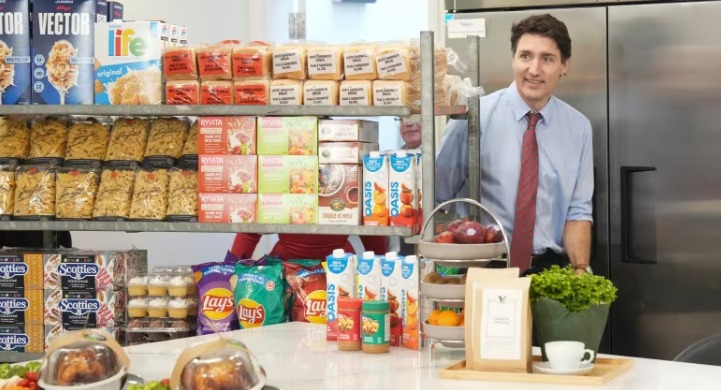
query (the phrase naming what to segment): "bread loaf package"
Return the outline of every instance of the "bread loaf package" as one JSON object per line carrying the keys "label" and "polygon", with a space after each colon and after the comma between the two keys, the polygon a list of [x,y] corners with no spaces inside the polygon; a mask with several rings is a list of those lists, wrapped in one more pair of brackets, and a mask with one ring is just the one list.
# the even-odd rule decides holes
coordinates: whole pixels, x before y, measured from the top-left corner
{"label": "bread loaf package", "polygon": [[203,81],[201,85],[200,105],[231,105],[234,103],[233,98],[233,81],[219,80],[221,81]]}
{"label": "bread loaf package", "polygon": [[532,368],[532,323],[529,293],[531,279],[526,277],[520,278],[518,268],[491,269],[487,268],[469,268],[466,280],[465,305],[465,328],[466,368],[475,370],[528,373]]}
{"label": "bread loaf package", "polygon": [[308,78],[312,80],[334,80],[338,81],[343,79],[344,70],[343,65],[343,52],[342,48],[335,46],[312,46],[307,49]]}
{"label": "bread loaf package", "polygon": [[297,80],[274,80],[271,84],[270,91],[271,105],[302,105],[303,101],[303,81]]}
{"label": "bread loaf package", "polygon": [[270,45],[264,42],[259,41],[255,41],[246,46],[235,46],[232,53],[232,61],[233,79],[238,80],[248,78],[270,78],[272,75],[272,51]]}
{"label": "bread loaf package", "polygon": [[276,48],[273,52],[273,79],[281,79],[304,80],[306,77],[306,72],[307,52],[306,47],[297,45],[284,45]]}
{"label": "bread loaf package", "polygon": [[378,80],[373,82],[373,106],[410,106],[412,101],[412,96],[410,83],[404,81],[388,80]]}
{"label": "bread loaf package", "polygon": [[303,87],[303,105],[338,105],[339,97],[339,82],[330,80],[309,80],[304,82]]}
{"label": "bread loaf package", "polygon": [[235,80],[233,89],[234,97],[234,103],[237,105],[265,105],[269,104],[270,98],[270,87],[271,81],[266,78],[244,78],[246,79]]}
{"label": "bread loaf package", "polygon": [[232,53],[237,41],[225,41],[218,44],[204,46],[197,49],[197,59],[199,76],[202,81],[217,80],[232,80]]}
{"label": "bread loaf package", "polygon": [[165,104],[172,105],[196,105],[200,104],[200,83],[196,80],[176,80],[174,81],[168,81],[166,84]]}
{"label": "bread loaf package", "polygon": [[342,106],[373,106],[373,94],[372,81],[368,80],[345,80],[340,83],[339,100],[339,104]]}
{"label": "bread loaf package", "polygon": [[179,80],[190,80],[197,79],[199,75],[195,48],[188,46],[182,47],[174,47],[166,48],[163,53],[163,72],[166,80],[170,81]]}
{"label": "bread loaf package", "polygon": [[412,77],[412,63],[414,60],[413,56],[419,54],[410,45],[404,44],[389,44],[379,46],[376,55],[376,62],[378,77],[381,80],[398,80],[409,81]]}
{"label": "bread loaf package", "polygon": [[376,54],[377,46],[373,44],[355,44],[357,45],[346,46],[343,50],[345,80],[375,80],[378,76],[376,69]]}

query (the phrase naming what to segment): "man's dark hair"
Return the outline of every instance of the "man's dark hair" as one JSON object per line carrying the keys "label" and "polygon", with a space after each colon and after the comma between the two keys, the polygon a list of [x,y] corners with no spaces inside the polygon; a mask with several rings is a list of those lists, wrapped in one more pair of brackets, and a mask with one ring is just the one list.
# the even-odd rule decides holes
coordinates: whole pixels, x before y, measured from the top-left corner
{"label": "man's dark hair", "polygon": [[519,39],[525,34],[530,34],[537,35],[549,38],[555,41],[560,51],[562,59],[564,62],[571,57],[571,40],[566,25],[561,21],[549,14],[535,15],[526,18],[513,25],[511,31],[511,43],[512,53],[515,55]]}

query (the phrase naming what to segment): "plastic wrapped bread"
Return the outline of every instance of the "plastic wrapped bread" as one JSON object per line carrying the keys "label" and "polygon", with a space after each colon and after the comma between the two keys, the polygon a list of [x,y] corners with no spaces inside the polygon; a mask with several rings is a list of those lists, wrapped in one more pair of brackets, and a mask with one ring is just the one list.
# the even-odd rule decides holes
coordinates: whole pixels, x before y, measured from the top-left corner
{"label": "plastic wrapped bread", "polygon": [[29,159],[48,158],[64,158],[66,154],[67,143],[68,139],[68,126],[66,122],[56,119],[46,119],[33,122],[31,129],[30,150]]}
{"label": "plastic wrapped bread", "polygon": [[105,158],[110,137],[110,129],[109,125],[97,122],[77,122],[72,125],[68,131],[67,150],[65,157],[65,161],[80,160],[90,160],[101,161]]}
{"label": "plastic wrapped bread", "polygon": [[378,76],[376,68],[376,56],[377,46],[374,44],[358,44],[345,47],[343,50],[345,80],[376,80]]}
{"label": "plastic wrapped bread", "polygon": [[122,168],[118,169],[106,169],[102,171],[101,178],[95,200],[93,211],[93,218],[103,219],[110,218],[128,218],[129,216],[135,181],[136,171],[133,169]]}
{"label": "plastic wrapped bread", "polygon": [[8,215],[12,215],[14,210],[14,200],[16,184],[15,179],[15,165],[0,165],[0,216]]}
{"label": "plastic wrapped bread", "polygon": [[105,161],[130,161],[141,162],[143,158],[147,143],[150,124],[148,120],[135,118],[118,118],[115,122],[111,132],[108,148]]}
{"label": "plastic wrapped bread", "polygon": [[100,178],[99,171],[91,169],[82,169],[60,168],[57,173],[56,206],[56,217],[62,219],[88,219],[92,218],[96,193]]}
{"label": "plastic wrapped bread", "polygon": [[297,80],[274,80],[271,84],[270,90],[271,104],[274,105],[301,105],[303,102],[303,81]]}
{"label": "plastic wrapped bread", "polygon": [[381,80],[399,80],[408,81],[412,79],[412,63],[415,59],[411,56],[418,54],[410,45],[400,44],[379,45],[376,55],[376,62],[378,77]]}
{"label": "plastic wrapped bread", "polygon": [[410,83],[404,81],[390,80],[377,80],[373,82],[373,96],[374,106],[411,106],[412,96]]}
{"label": "plastic wrapped bread", "polygon": [[235,105],[265,105],[269,104],[270,98],[270,86],[271,82],[269,79],[261,78],[247,78],[234,81],[234,87],[233,85],[234,101]]}
{"label": "plastic wrapped bread", "polygon": [[198,186],[198,178],[197,171],[173,169],[169,174],[168,206],[167,213],[168,216],[197,216],[199,203]]}
{"label": "plastic wrapped bread", "polygon": [[[448,69],[448,49],[444,48],[437,48],[434,49],[434,78],[437,85],[442,83]],[[416,42],[410,46],[411,70],[411,80],[420,81],[421,75],[421,69],[422,65],[420,52],[420,48]]]}
{"label": "plastic wrapped bread", "polygon": [[168,170],[164,169],[158,169],[156,170],[140,170],[136,176],[131,207],[130,208],[130,219],[149,220],[161,220],[165,219],[167,214],[169,179]]}
{"label": "plastic wrapped bread", "polygon": [[46,166],[24,166],[17,169],[14,205],[14,213],[15,217],[55,217],[56,187],[55,170],[50,169]]}
{"label": "plastic wrapped bread", "polygon": [[238,80],[248,78],[270,78],[272,75],[272,61],[271,46],[264,42],[256,41],[246,46],[235,46],[232,53],[232,59],[233,79]]}
{"label": "plastic wrapped bread", "polygon": [[313,46],[307,48],[307,56],[308,78],[312,80],[334,80],[338,81],[343,79],[344,72],[343,63],[343,48],[335,46]]}
{"label": "plastic wrapped bread", "polygon": [[30,130],[27,121],[24,120],[12,119],[4,117],[0,117],[0,158],[26,159],[30,151]]}
{"label": "plastic wrapped bread", "polygon": [[204,46],[197,49],[198,73],[202,81],[215,80],[232,80],[232,54],[237,41],[228,41],[213,45]]}
{"label": "plastic wrapped bread", "polygon": [[286,45],[275,48],[272,56],[273,62],[273,79],[279,79],[304,80],[306,77],[307,50],[305,46],[295,45]]}
{"label": "plastic wrapped bread", "polygon": [[179,158],[182,154],[184,144],[188,135],[189,123],[185,120],[174,118],[159,118],[154,120],[151,126],[145,153],[145,157],[158,156],[166,156],[175,158]]}
{"label": "plastic wrapped bread", "polygon": [[372,81],[368,80],[345,80],[340,83],[339,100],[339,104],[342,106],[373,106],[373,90]]}
{"label": "plastic wrapped bread", "polygon": [[228,81],[223,80],[219,81],[203,81],[201,84],[200,105],[230,105],[234,104],[233,95],[233,81]]}
{"label": "plastic wrapped bread", "polygon": [[200,91],[201,87],[199,82],[195,80],[177,80],[175,81],[168,81],[166,84],[166,92],[165,96],[166,104],[171,105],[196,105],[200,104]]}
{"label": "plastic wrapped bread", "polygon": [[331,80],[306,80],[303,85],[303,105],[338,105],[339,95],[339,82]]}
{"label": "plastic wrapped bread", "polygon": [[199,75],[195,48],[190,46],[185,46],[183,47],[170,47],[165,49],[163,53],[163,70],[166,80],[170,81],[175,80],[188,80],[197,79]]}
{"label": "plastic wrapped bread", "polygon": [[199,121],[196,120],[194,124],[190,127],[186,141],[183,148],[182,155],[198,155],[197,139],[198,141],[198,125]]}

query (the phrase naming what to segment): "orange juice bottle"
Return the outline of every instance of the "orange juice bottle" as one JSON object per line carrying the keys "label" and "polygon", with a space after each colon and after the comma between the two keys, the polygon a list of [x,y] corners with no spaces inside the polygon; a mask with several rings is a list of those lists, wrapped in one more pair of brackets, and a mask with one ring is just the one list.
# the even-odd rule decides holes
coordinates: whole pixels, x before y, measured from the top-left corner
{"label": "orange juice bottle", "polygon": [[389,156],[389,192],[390,198],[389,202],[390,222],[390,226],[396,226],[409,227],[415,233],[418,204],[416,189],[416,183],[417,179],[416,175],[417,159],[415,155],[409,154],[404,150],[399,150]]}
{"label": "orange juice bottle", "polygon": [[386,156],[377,151],[372,151],[368,156],[364,156],[363,163],[363,224],[375,226],[389,226],[388,192],[388,187],[389,169],[388,160]]}
{"label": "orange juice bottle", "polygon": [[403,329],[401,343],[403,347],[418,350],[420,349],[419,327],[419,279],[419,263],[418,258],[414,255],[409,255],[404,258],[402,263],[401,300],[401,317],[403,320]]}

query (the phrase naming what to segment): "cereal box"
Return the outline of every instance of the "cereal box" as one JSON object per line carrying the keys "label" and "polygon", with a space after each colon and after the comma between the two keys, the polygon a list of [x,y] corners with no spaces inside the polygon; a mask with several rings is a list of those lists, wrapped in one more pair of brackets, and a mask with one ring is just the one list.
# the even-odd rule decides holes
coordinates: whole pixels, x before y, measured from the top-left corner
{"label": "cereal box", "polygon": [[235,263],[206,263],[192,266],[197,284],[197,288],[200,299],[198,307],[198,333],[202,335],[229,331],[239,329],[239,323],[235,308],[232,279],[238,280],[235,274]]}
{"label": "cereal box", "polygon": [[388,180],[389,174],[388,157],[377,152],[371,152],[369,156],[364,156],[363,167],[363,224],[374,226],[389,226],[388,200]]}
{"label": "cereal box", "polygon": [[44,288],[48,290],[59,289],[67,291],[90,291],[116,289],[125,288],[129,279],[133,276],[147,272],[147,251],[143,250],[113,251],[91,251],[73,250],[71,251],[55,251],[44,256]]}
{"label": "cereal box", "polygon": [[43,254],[39,253],[33,254],[26,254],[17,252],[4,251],[0,253],[0,291],[20,291],[32,289],[38,289],[42,290],[44,288],[43,275]]}
{"label": "cereal box", "polygon": [[418,258],[413,255],[409,255],[402,261],[401,314],[403,325],[402,346],[411,349],[419,350],[421,345],[419,335],[419,312],[418,308],[419,304],[419,265]]}
{"label": "cereal box", "polygon": [[417,215],[416,174],[417,159],[415,155],[406,153],[405,151],[398,151],[388,157],[390,162],[389,183],[389,198],[390,226],[396,226],[409,227],[414,232],[417,225],[416,220]]}
{"label": "cereal box", "polygon": [[319,167],[319,186],[318,190],[319,194],[319,214],[318,218],[319,224],[356,225],[360,225],[361,221],[361,212],[359,202],[360,174],[360,166],[353,164],[321,164]]}
{"label": "cereal box", "polygon": [[96,0],[96,22],[108,22],[109,20],[108,14],[109,8],[108,9],[109,6],[108,1],[104,0]]}
{"label": "cereal box", "polygon": [[318,160],[317,156],[258,156],[258,192],[264,193],[283,194],[318,194]]}
{"label": "cereal box", "polygon": [[124,7],[122,3],[115,1],[109,1],[108,4],[108,21],[110,22],[123,20],[124,16]]}
{"label": "cereal box", "polygon": [[118,21],[105,23],[97,23],[95,29],[95,104],[104,105],[143,104],[161,104],[162,98],[161,67],[162,44],[160,22],[154,21],[147,21],[127,22]]}
{"label": "cereal box", "polygon": [[0,76],[0,92],[3,105],[24,104],[29,104],[31,100],[31,57],[29,0],[5,0],[2,5],[0,23],[0,63],[4,69]]}
{"label": "cereal box", "polygon": [[251,117],[230,116],[226,117],[199,117],[198,150],[198,154],[227,154],[250,155],[256,154],[256,117]]}
{"label": "cereal box", "polygon": [[316,224],[318,212],[318,195],[282,194],[264,194],[262,193],[258,195],[258,223],[275,224]]}
{"label": "cereal box", "polygon": [[[34,2],[32,17],[32,74],[33,80],[32,104],[93,104],[95,92],[94,83],[95,79],[94,64],[94,26],[96,18],[96,0],[46,0]],[[103,34],[103,40],[108,39]]]}
{"label": "cereal box", "polygon": [[4,351],[35,353],[40,353],[44,352],[44,329],[43,325],[12,325],[10,326],[0,326],[0,348]]}
{"label": "cereal box", "polygon": [[258,119],[258,155],[317,155],[317,117],[263,117]]}
{"label": "cereal box", "polygon": [[371,143],[378,143],[379,138],[378,133],[378,122],[361,120],[329,120],[321,119],[318,124],[318,140],[322,142],[325,141],[355,141]]}
{"label": "cereal box", "polygon": [[382,277],[381,280],[381,299],[388,302],[390,307],[390,321],[391,335],[390,344],[393,346],[400,346],[402,335],[402,314],[401,310],[402,294],[402,266],[403,258],[398,256],[395,252],[390,252],[380,259]]}
{"label": "cereal box", "polygon": [[365,301],[370,300],[375,300],[380,299],[381,293],[381,281],[382,277],[381,268],[380,257],[375,256],[374,252],[368,251],[358,258],[357,262],[358,290],[357,297]]}
{"label": "cereal box", "polygon": [[45,291],[44,310],[44,325],[51,326],[60,324],[63,328],[68,330],[123,325],[125,321],[125,315],[126,295],[125,290],[110,290],[70,292],[57,289]]}
{"label": "cereal box", "polygon": [[332,255],[326,256],[326,294],[327,302],[326,309],[327,331],[327,340],[336,340],[337,334],[338,299],[341,297],[352,298],[356,298],[356,257],[352,254],[346,254],[343,249],[335,249]]}
{"label": "cereal box", "polygon": [[199,193],[199,199],[200,203],[199,222],[227,223],[256,223],[258,196],[257,194],[223,194]]}
{"label": "cereal box", "polygon": [[236,156],[220,155],[199,155],[198,161],[199,167],[198,187],[200,193],[254,193],[258,192],[258,177],[257,179],[258,156],[252,155],[240,155]]}
{"label": "cereal box", "polygon": [[44,301],[43,290],[27,290],[23,291],[0,292],[0,327],[19,325],[43,325],[43,303]]}
{"label": "cereal box", "polygon": [[319,157],[319,163],[324,164],[361,164],[365,155],[367,155],[372,151],[377,151],[380,146],[376,143],[371,143],[357,142],[323,142],[319,143],[318,151]]}

